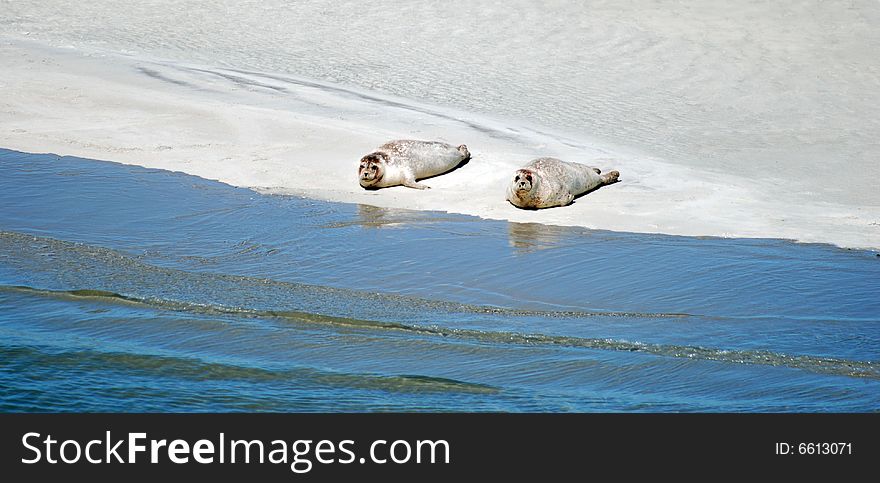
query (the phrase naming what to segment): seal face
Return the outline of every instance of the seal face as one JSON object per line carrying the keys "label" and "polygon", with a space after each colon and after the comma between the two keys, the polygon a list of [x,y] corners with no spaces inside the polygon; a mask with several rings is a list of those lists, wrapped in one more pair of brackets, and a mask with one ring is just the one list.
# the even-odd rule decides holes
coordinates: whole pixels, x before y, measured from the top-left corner
{"label": "seal face", "polygon": [[521,169],[517,171],[514,180],[515,188],[517,192],[521,192],[525,193],[531,191],[533,182],[537,181],[537,177],[533,175],[531,171],[527,169]]}
{"label": "seal face", "polygon": [[443,174],[454,169],[470,159],[470,153],[465,145],[454,146],[441,142],[410,140],[394,140],[386,143],[361,158],[358,173],[359,184],[366,189],[375,189],[400,185],[418,189],[426,189],[430,187],[415,180]]}
{"label": "seal face", "polygon": [[554,158],[538,158],[531,161],[525,166],[516,171],[507,191],[507,200],[516,207],[527,209],[536,209],[569,205],[575,197],[604,185],[613,183],[618,181],[619,173],[614,170],[602,176],[601,170],[578,163],[567,162]]}
{"label": "seal face", "polygon": [[381,182],[384,176],[385,170],[385,164],[389,157],[383,153],[372,153],[363,157],[360,162],[360,166],[358,172],[359,181],[361,186],[368,189]]}

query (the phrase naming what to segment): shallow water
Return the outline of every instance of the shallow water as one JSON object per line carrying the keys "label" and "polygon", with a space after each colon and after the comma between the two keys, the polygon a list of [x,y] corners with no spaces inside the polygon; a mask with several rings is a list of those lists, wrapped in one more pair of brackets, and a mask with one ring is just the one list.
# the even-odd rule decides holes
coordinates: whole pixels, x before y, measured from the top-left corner
{"label": "shallow water", "polygon": [[875,253],[780,241],[649,236],[491,221],[441,213],[403,211],[265,195],[182,174],[82,159],[0,151],[0,409],[7,411],[358,411],[381,410],[472,411],[877,411],[880,402],[880,259]]}

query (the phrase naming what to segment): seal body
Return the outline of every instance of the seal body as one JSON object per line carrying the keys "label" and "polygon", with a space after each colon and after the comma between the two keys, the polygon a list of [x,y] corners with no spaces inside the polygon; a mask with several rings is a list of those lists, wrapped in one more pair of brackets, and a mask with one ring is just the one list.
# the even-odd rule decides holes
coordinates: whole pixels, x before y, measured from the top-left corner
{"label": "seal body", "polygon": [[554,158],[545,157],[532,160],[525,166],[517,170],[507,189],[507,200],[516,207],[528,209],[536,209],[568,205],[579,195],[585,193],[603,185],[617,182],[619,174],[616,170],[604,175],[601,174],[601,170],[579,163],[567,162]]}
{"label": "seal body", "polygon": [[371,153],[361,158],[358,172],[359,184],[366,189],[375,189],[399,185],[425,190],[430,187],[415,181],[449,172],[471,157],[466,145],[455,146],[441,142],[410,140],[395,140],[384,144]]}

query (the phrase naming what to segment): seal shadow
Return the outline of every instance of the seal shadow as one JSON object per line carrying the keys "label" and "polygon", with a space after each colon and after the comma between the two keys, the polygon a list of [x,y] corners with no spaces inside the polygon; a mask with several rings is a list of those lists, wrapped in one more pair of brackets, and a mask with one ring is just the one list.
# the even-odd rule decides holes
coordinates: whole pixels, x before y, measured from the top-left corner
{"label": "seal shadow", "polygon": [[[544,209],[549,209],[547,208],[528,207],[524,207],[518,206],[507,200],[510,204],[512,206],[518,209],[526,211],[538,211]],[[555,206],[553,207],[549,207],[552,208],[556,208]]]}

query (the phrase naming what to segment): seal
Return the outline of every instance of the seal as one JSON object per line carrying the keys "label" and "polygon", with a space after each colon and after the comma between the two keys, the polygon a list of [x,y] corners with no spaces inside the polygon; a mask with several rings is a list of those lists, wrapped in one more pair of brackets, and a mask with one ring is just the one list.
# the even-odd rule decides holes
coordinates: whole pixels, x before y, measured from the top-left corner
{"label": "seal", "polygon": [[507,190],[507,200],[516,207],[527,209],[536,209],[568,205],[578,196],[601,186],[618,182],[619,172],[615,170],[603,175],[600,169],[587,166],[579,163],[567,162],[555,158],[545,157],[532,160],[525,166],[517,170]]}
{"label": "seal", "polygon": [[361,158],[358,172],[359,184],[366,189],[376,189],[399,185],[419,189],[426,189],[430,187],[415,180],[440,175],[452,170],[471,158],[466,145],[454,146],[443,142],[408,140],[395,140],[384,144],[371,153]]}

